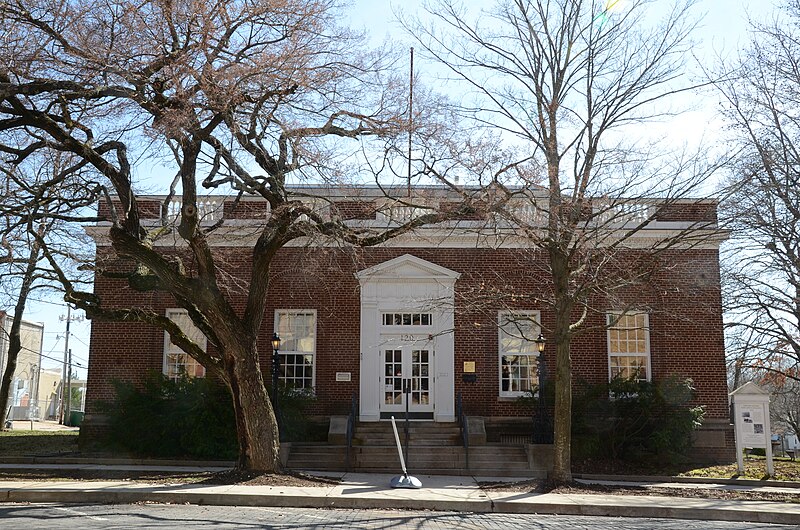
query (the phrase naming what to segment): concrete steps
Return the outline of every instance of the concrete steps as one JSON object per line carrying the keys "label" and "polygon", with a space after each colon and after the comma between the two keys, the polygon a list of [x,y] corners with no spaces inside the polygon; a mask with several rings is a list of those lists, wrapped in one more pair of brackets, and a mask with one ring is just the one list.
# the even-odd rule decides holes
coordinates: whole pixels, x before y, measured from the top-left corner
{"label": "concrete steps", "polygon": [[291,446],[286,467],[295,470],[344,471],[346,467],[345,463],[346,455],[346,446],[330,445],[326,443],[292,443]]}
{"label": "concrete steps", "polygon": [[[529,458],[525,444],[476,444],[467,449],[463,447],[459,425],[455,423],[438,423],[427,421],[411,421],[409,425],[409,441],[407,467],[410,473],[429,474],[529,477],[546,477],[546,471],[533,462],[542,461],[545,454]],[[297,470],[343,471],[385,473],[401,473],[401,468],[391,422],[360,422],[356,424],[348,465],[346,446],[323,443],[293,443],[288,457],[287,468]],[[401,443],[405,444],[404,422],[397,422]]]}
{"label": "concrete steps", "polygon": [[[409,425],[409,445],[424,446],[453,446],[460,445],[460,429],[457,423],[412,422]],[[353,445],[364,446],[395,446],[396,442],[390,422],[360,422],[356,424]],[[397,427],[401,442],[405,444],[404,422],[398,422]]]}
{"label": "concrete steps", "polygon": [[[525,447],[517,445],[486,445],[472,447],[468,450],[462,447],[448,446],[415,445],[412,443],[409,448],[407,467],[410,473],[427,474],[532,477],[545,477],[545,472],[530,468]],[[346,447],[325,444],[293,443],[291,449],[287,465],[289,469],[302,470],[346,471],[345,461]],[[387,446],[352,446],[350,453],[350,472],[399,473],[401,469],[396,445]]]}

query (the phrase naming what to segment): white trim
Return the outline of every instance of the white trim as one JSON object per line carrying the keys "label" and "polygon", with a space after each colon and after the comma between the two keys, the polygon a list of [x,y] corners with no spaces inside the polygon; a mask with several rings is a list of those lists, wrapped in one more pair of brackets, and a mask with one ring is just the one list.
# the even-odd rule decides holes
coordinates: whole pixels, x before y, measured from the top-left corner
{"label": "white trim", "polygon": [[[534,325],[538,327],[537,336],[541,331],[541,310],[503,310],[498,312],[497,329],[497,353],[496,358],[498,374],[498,396],[502,398],[518,398],[526,395],[526,391],[503,391],[502,386],[502,358],[504,353],[502,347],[502,335],[504,332],[502,328],[503,317],[509,315],[520,317],[526,317],[533,316]],[[538,368],[538,350],[534,355],[537,359],[537,370]]]}
{"label": "white trim", "polygon": [[[379,246],[393,248],[531,248],[535,246],[530,238],[520,236],[518,230],[509,228],[487,228],[484,222],[460,221],[452,224],[445,223],[419,228],[413,231],[390,239]],[[729,231],[711,227],[700,229],[698,223],[688,222],[653,223],[653,228],[642,229],[633,234],[624,228],[610,229],[603,239],[595,246],[602,248],[618,244],[620,248],[641,249],[657,248],[665,242],[686,232],[691,234],[679,241],[670,243],[671,249],[719,249],[720,245],[729,238]],[[208,236],[210,247],[252,247],[256,242],[264,223],[233,219],[227,221]],[[110,223],[99,223],[95,225],[84,226],[84,230],[100,246],[110,246],[109,233]],[[341,245],[338,241],[299,238],[287,243],[285,247],[306,247],[333,248]],[[186,242],[173,230],[169,230],[152,243],[157,247],[186,247]],[[386,225],[373,222],[356,222],[351,225],[370,229],[388,229]],[[539,235],[543,240],[545,228],[541,228]],[[623,237],[627,238],[622,244],[618,241]],[[144,221],[142,226],[149,227]]]}
{"label": "white trim", "polygon": [[[606,312],[606,324],[607,356],[608,380],[612,381],[611,366],[611,359],[612,355],[617,357],[634,356],[646,356],[646,361],[645,365],[646,373],[645,381],[652,381],[651,354],[649,313],[642,311],[629,311],[614,310]],[[608,320],[611,315],[616,315],[620,316],[627,315],[644,315],[645,352],[623,353],[611,353],[611,330],[614,326],[611,325]]]}
{"label": "white trim", "polygon": [[[294,315],[303,314],[309,314],[313,315],[314,322],[313,339],[313,352],[308,352],[279,349],[279,355],[312,355],[312,367],[311,388],[303,389],[313,393],[316,387],[317,363],[317,353],[318,317],[316,309],[296,309],[276,308],[274,313],[273,332],[280,334],[278,327],[280,314]],[[279,378],[279,380],[285,380],[285,378]],[[285,338],[281,337],[282,341]]]}
{"label": "white trim", "polygon": [[[412,255],[406,254],[355,273],[355,277],[359,280],[361,305],[360,346],[359,421],[378,421],[381,415],[382,391],[380,387],[381,372],[384,368],[382,361],[382,350],[389,344],[398,344],[406,342],[429,341],[433,353],[432,380],[434,387],[432,391],[434,421],[455,421],[454,362],[454,284],[461,274]],[[431,326],[382,326],[382,315],[387,312],[418,313],[431,313],[432,322]]]}
{"label": "white trim", "polygon": [[[408,280],[413,281],[423,279],[447,279],[455,281],[461,274],[418,257],[410,254],[405,254],[353,274],[363,284],[365,280],[394,282]],[[412,276],[401,269],[410,267],[416,270]],[[402,308],[405,313],[409,310]]]}
{"label": "white trim", "polygon": [[[169,377],[167,357],[170,354],[177,353],[177,351],[172,349],[172,345],[179,351],[188,356],[186,352],[178,346],[173,344],[168,332],[164,331],[164,345],[162,353],[162,374]],[[180,323],[174,319],[171,315],[179,315],[186,316],[190,325],[199,332],[199,330],[190,319],[186,310],[182,308],[167,308],[165,311],[165,316],[180,326]],[[202,344],[198,343],[198,346],[205,351],[207,347],[207,339],[204,334],[200,333],[201,340]],[[203,374],[196,377],[205,377],[207,371],[205,367],[200,364],[197,360],[190,356],[189,359],[201,366],[203,370]],[[185,334],[188,330],[182,328]]]}

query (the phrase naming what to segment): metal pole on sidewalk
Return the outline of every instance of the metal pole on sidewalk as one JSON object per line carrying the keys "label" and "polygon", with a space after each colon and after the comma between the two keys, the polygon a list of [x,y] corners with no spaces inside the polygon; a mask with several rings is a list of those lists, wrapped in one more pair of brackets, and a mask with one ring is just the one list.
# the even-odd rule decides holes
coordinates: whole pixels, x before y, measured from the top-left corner
{"label": "metal pole on sidewalk", "polygon": [[72,372],[71,374],[72,358],[71,350],[70,348],[68,354],[67,377],[67,389],[66,408],[65,406],[66,414],[64,424],[70,424],[71,422],[70,413],[71,415],[71,388]]}
{"label": "metal pole on sidewalk", "polygon": [[409,460],[409,452],[408,454],[409,446],[410,433],[409,416],[409,403],[411,396],[411,378],[404,380],[405,406],[405,421],[404,430],[405,444],[404,449],[406,466]]}
{"label": "metal pole on sidewalk", "polygon": [[64,415],[68,399],[68,390],[66,385],[67,379],[67,373],[69,357],[69,344],[71,315],[71,306],[67,305],[66,327],[65,336],[64,362],[62,370],[62,381],[61,404],[59,411],[60,418],[59,419],[59,423],[64,424],[67,420]]}

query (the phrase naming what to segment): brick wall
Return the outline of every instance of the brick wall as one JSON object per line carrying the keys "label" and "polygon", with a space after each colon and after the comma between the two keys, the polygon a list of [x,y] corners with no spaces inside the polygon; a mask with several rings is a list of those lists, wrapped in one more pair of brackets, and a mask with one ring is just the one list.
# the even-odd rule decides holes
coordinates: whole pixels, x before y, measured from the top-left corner
{"label": "brick wall", "polygon": [[701,202],[694,202],[678,203],[659,206],[656,216],[656,221],[698,221],[717,222],[717,204],[714,202],[703,201]]}
{"label": "brick wall", "polygon": [[[498,398],[497,311],[511,308],[541,311],[545,335],[553,325],[553,314],[546,304],[534,301],[551,299],[543,256],[535,251],[476,249],[433,249],[381,248],[352,251],[328,248],[283,248],[272,265],[270,289],[259,344],[263,369],[269,378],[270,341],[275,309],[317,309],[316,403],[313,412],[320,414],[341,414],[348,409],[351,393],[358,391],[360,306],[359,285],[352,273],[407,253],[462,273],[456,284],[455,330],[455,391],[463,394],[465,410],[470,414],[498,417],[527,415],[529,411],[512,400]],[[619,301],[593,300],[584,331],[572,340],[573,377],[595,384],[608,379],[606,332],[602,327],[605,311],[616,309],[628,299],[650,311],[651,363],[655,380],[675,373],[692,377],[698,390],[697,402],[706,405],[709,418],[727,418],[728,410],[717,260],[715,250],[673,251],[661,259],[670,265],[662,268],[647,285],[620,295]],[[96,412],[96,401],[112,398],[110,382],[114,379],[140,381],[148,370],[162,370],[163,332],[145,324],[96,321],[92,323],[87,413]],[[97,277],[95,288],[109,307],[131,303],[161,313],[176,305],[168,294],[136,291],[128,287],[124,281]],[[225,265],[241,282],[226,285],[233,307],[240,313],[244,311],[245,289],[249,279],[249,252],[233,249],[223,249]],[[460,380],[463,361],[475,361],[478,379],[475,384]],[[351,382],[335,382],[335,371],[351,371]],[[544,353],[551,375],[555,360],[552,346]],[[191,260],[184,261],[191,270]]]}
{"label": "brick wall", "polygon": [[[515,400],[498,398],[497,315],[501,309],[540,310],[546,336],[555,322],[547,301],[553,299],[546,258],[538,250],[471,248],[383,248],[357,249],[316,248],[282,248],[272,264],[270,288],[258,345],[265,377],[269,378],[274,313],[276,309],[317,309],[316,401],[311,412],[320,415],[347,413],[352,393],[358,392],[360,352],[360,293],[353,273],[407,253],[462,273],[455,285],[455,392],[463,395],[465,412],[497,419],[526,417],[530,411]],[[607,337],[603,325],[606,312],[633,305],[650,313],[651,365],[655,380],[674,374],[691,377],[698,391],[696,403],[705,405],[714,433],[699,436],[700,452],[710,457],[732,451],[731,431],[727,426],[728,408],[717,250],[698,249],[666,251],[653,261],[653,269],[643,285],[618,291],[612,297],[592,298],[582,331],[573,339],[571,350],[575,380],[596,384],[608,379]],[[141,382],[149,370],[162,370],[164,339],[163,332],[145,324],[92,321],[87,398],[87,420],[98,413],[98,401],[113,399],[111,380]],[[170,295],[132,290],[124,280],[97,277],[94,288],[106,307],[139,306],[164,314],[167,308],[177,307]],[[223,248],[218,250],[226,273],[220,275],[221,284],[236,312],[243,313],[250,274],[250,249]],[[704,202],[671,205],[658,210],[658,221],[715,220],[716,204]],[[262,201],[242,201],[235,206],[229,199],[224,205],[224,217],[240,219],[265,219],[267,205]],[[340,201],[334,205],[344,219],[374,219],[374,205],[369,201]],[[147,197],[139,201],[143,218],[157,218],[161,201]],[[127,268],[102,247],[98,248],[98,263],[119,270]],[[462,382],[461,371],[464,361],[476,362],[477,382]],[[621,269],[643,257],[632,251],[619,259]],[[555,360],[551,344],[544,355],[551,375]],[[335,382],[336,371],[349,371],[352,375],[350,382]],[[183,264],[191,271],[194,263],[190,255],[184,255]],[[105,202],[99,203],[99,215],[108,215]],[[715,446],[724,438],[725,447]]]}

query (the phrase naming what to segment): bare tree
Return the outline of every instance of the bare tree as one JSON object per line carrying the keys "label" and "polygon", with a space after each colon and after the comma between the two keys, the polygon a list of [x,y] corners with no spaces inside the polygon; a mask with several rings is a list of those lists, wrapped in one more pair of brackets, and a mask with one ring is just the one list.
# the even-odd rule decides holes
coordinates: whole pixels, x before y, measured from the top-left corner
{"label": "bare tree", "polygon": [[770,412],[773,418],[775,425],[783,425],[787,431],[790,431],[796,434],[800,433],[800,383],[796,380],[787,378],[782,381],[774,385],[771,389],[771,399]]}
{"label": "bare tree", "polygon": [[34,291],[57,291],[59,284],[52,269],[44,258],[44,246],[62,273],[67,273],[75,284],[89,284],[92,279],[78,272],[75,267],[87,261],[86,246],[80,244],[82,237],[73,233],[64,234],[66,220],[80,220],[80,210],[96,201],[97,197],[85,181],[76,181],[73,169],[57,153],[43,152],[30,157],[27,164],[0,168],[0,181],[3,191],[0,203],[2,254],[0,258],[0,279],[3,287],[0,293],[0,300],[12,306],[14,312],[8,334],[8,347],[7,361],[0,385],[0,424],[4,424],[10,388],[23,346],[20,335],[28,299]]}
{"label": "bare tree", "polygon": [[[278,428],[260,369],[257,342],[269,293],[270,264],[280,248],[297,239],[323,237],[356,246],[374,245],[438,218],[434,212],[380,232],[352,226],[335,216],[325,216],[290,185],[308,179],[333,185],[348,178],[348,155],[362,147],[357,143],[349,150],[342,141],[392,137],[406,124],[404,86],[387,74],[384,53],[365,53],[361,37],[337,26],[336,0],[224,0],[212,3],[161,0],[66,3],[50,0],[12,0],[1,5],[3,32],[0,53],[0,133],[8,138],[0,148],[10,165],[20,165],[42,148],[75,156],[77,168],[94,174],[106,199],[101,209],[111,253],[106,267],[101,258],[97,274],[124,277],[134,289],[168,292],[215,348],[202,349],[171,319],[145,307],[115,307],[76,285],[67,274],[59,274],[67,302],[84,310],[89,317],[144,322],[166,330],[174,343],[196,359],[231,390],[240,451],[238,467],[266,471],[280,470]],[[226,220],[205,224],[202,188],[230,196],[236,205],[243,196],[256,196],[268,203],[269,215],[255,228],[248,285],[234,287],[247,296],[242,311],[233,302],[224,259],[212,246]],[[169,188],[160,224],[147,221],[140,197],[147,165],[159,163],[169,167],[175,178],[160,184],[159,189]],[[168,217],[169,204],[179,198],[179,215]],[[42,252],[57,272],[60,267],[45,245]],[[167,236],[177,238],[177,245],[161,245]]]}
{"label": "bare tree", "polygon": [[[473,124],[472,140],[452,139],[424,152],[427,173],[458,188],[454,176],[485,187],[486,214],[516,227],[508,237],[526,238],[530,245],[528,265],[549,282],[546,288],[526,295],[552,309],[555,317],[548,340],[555,348],[554,480],[571,480],[571,409],[572,389],[571,340],[586,327],[588,317],[607,310],[614,299],[617,307],[638,309],[634,291],[657,275],[658,254],[691,247],[708,237],[715,220],[714,204],[706,203],[708,216],[665,235],[658,242],[642,244],[640,237],[658,221],[670,219],[669,210],[699,205],[686,199],[715,168],[694,155],[672,156],[671,149],[640,134],[646,124],[671,114],[666,98],[690,88],[681,78],[694,24],[690,16],[691,1],[677,3],[656,15],[653,2],[640,0],[625,3],[572,0],[504,0],[472,21],[457,3],[447,0],[432,3],[428,11],[436,23],[408,23],[427,53],[446,67],[465,97],[450,110]],[[521,296],[498,287],[497,293],[512,298]],[[708,296],[715,297],[712,285]]]}
{"label": "bare tree", "polygon": [[[17,366],[17,361],[22,350],[21,331],[23,314],[36,277],[36,267],[41,254],[39,245],[36,243],[30,244],[28,256],[16,256],[7,236],[4,241],[9,245],[7,259],[4,265],[16,269],[12,261],[20,261],[21,269],[17,273],[19,277],[19,287],[16,293],[14,307],[14,313],[8,333],[8,349],[6,362],[0,383],[0,425],[5,425],[11,386]],[[8,282],[11,274],[2,274],[3,279]],[[4,328],[1,332],[7,332]],[[14,257],[9,259],[9,255]]]}
{"label": "bare tree", "polygon": [[779,17],[769,24],[753,24],[752,40],[735,65],[722,69],[717,86],[723,98],[722,112],[730,126],[730,144],[736,147],[737,156],[732,164],[731,196],[723,205],[724,220],[733,231],[734,238],[724,259],[726,313],[728,320],[731,365],[762,371],[772,371],[800,381],[800,251],[800,125],[800,33],[796,30],[800,16],[800,2],[791,0],[784,3]]}

